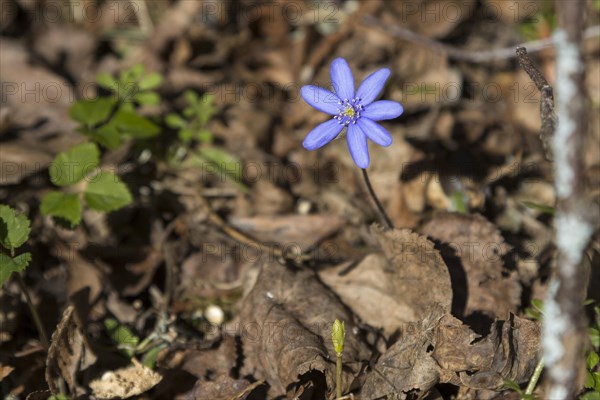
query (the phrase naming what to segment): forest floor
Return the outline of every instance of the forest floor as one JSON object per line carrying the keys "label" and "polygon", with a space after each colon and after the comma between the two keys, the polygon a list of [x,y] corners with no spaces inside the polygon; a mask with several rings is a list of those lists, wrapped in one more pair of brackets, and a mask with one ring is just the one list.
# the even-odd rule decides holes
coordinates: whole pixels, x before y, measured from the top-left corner
{"label": "forest floor", "polygon": [[[551,35],[556,23],[553,7],[541,1],[351,1],[83,0],[2,0],[0,32],[1,109],[0,114],[0,201],[29,217],[32,229],[23,249],[31,253],[31,263],[21,274],[51,344],[45,348],[18,280],[14,275],[0,288],[0,389],[6,399],[80,398],[211,399],[335,398],[336,357],[331,338],[331,325],[337,318],[346,324],[341,389],[356,399],[518,399],[540,359],[541,311],[556,253],[553,241],[554,186],[553,163],[547,157],[548,138],[540,136],[540,94],[515,57],[516,46],[521,43],[552,86],[557,82]],[[396,229],[385,230],[344,140],[337,140],[316,151],[305,151],[301,142],[313,127],[329,118],[302,101],[299,89],[308,83],[330,88],[330,64],[337,56],[348,60],[357,84],[374,71],[387,66],[392,73],[380,98],[400,102],[405,110],[399,118],[381,123],[393,136],[391,147],[370,146],[369,177]],[[585,141],[585,184],[596,207],[600,197],[600,43],[597,34],[584,42],[590,115]],[[87,179],[59,183],[51,168],[92,142],[93,168],[109,172],[118,184],[94,200]],[[600,241],[597,233],[584,261],[591,269],[588,299],[600,302]],[[72,107],[77,101],[118,97],[87,127]],[[115,130],[101,130],[115,104],[136,115]],[[129,76],[144,94],[125,105],[121,96]],[[586,28],[600,25],[598,2],[589,1]],[[75,201],[77,208],[50,207],[48,193]],[[591,301],[587,309],[591,327],[598,323]],[[122,85],[111,94],[112,77],[120,77]],[[543,384],[534,393],[544,399]]]}

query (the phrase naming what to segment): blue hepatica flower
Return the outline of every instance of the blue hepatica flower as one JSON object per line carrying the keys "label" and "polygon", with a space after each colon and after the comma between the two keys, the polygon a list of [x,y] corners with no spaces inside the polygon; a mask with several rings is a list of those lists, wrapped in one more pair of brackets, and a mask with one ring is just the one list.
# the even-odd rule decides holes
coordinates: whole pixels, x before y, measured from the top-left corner
{"label": "blue hepatica flower", "polygon": [[346,137],[350,153],[356,165],[361,168],[367,168],[370,162],[368,150],[367,138],[380,145],[386,147],[392,144],[392,138],[389,132],[375,121],[394,119],[402,114],[403,108],[400,103],[384,100],[374,101],[382,90],[390,74],[390,70],[386,68],[381,69],[371,74],[363,81],[355,93],[353,74],[344,58],[337,58],[332,63],[330,71],[332,83],[335,93],[313,85],[308,85],[301,88],[301,96],[309,104],[317,110],[330,114],[333,118],[315,127],[307,136],[303,142],[303,146],[308,150],[314,150],[320,148],[341,135],[343,130],[347,127]]}

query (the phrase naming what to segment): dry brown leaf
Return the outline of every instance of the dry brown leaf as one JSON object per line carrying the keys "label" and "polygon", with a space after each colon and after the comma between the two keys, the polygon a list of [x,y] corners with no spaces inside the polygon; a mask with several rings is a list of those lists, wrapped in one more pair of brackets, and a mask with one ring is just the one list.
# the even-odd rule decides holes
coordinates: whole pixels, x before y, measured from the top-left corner
{"label": "dry brown leaf", "polygon": [[450,33],[463,21],[473,16],[477,2],[470,0],[466,1],[452,0],[418,0],[409,2],[397,2],[393,1],[388,3],[390,7],[396,11],[400,23],[407,26],[413,31],[429,37],[438,38],[444,37]]}
{"label": "dry brown leaf", "polygon": [[26,398],[26,400],[47,400],[51,395],[52,397],[52,392],[49,390],[44,390],[40,391],[36,391],[29,394]]}
{"label": "dry brown leaf", "polygon": [[342,392],[348,392],[360,368],[360,361],[368,359],[370,352],[358,335],[359,331],[350,312],[338,299],[335,294],[328,289],[320,282],[311,270],[299,270],[270,261],[264,264],[254,287],[245,300],[240,317],[240,333],[247,358],[244,370],[258,378],[264,377],[271,386],[274,395],[280,395],[287,392],[288,396],[297,396],[300,392],[311,393],[318,398],[323,398],[326,394],[331,395],[334,388],[335,376],[335,355],[331,341],[331,328],[333,321],[337,318],[345,322],[346,336],[344,355],[344,369],[342,375]]}
{"label": "dry brown leaf", "polygon": [[440,374],[438,366],[431,356],[435,334],[435,328],[441,316],[444,312],[442,308],[432,308],[430,314],[421,321],[407,324],[402,327],[399,340],[386,351],[369,373],[360,394],[368,399],[385,398],[390,400],[417,399],[424,398],[439,381]]}
{"label": "dry brown leaf", "polygon": [[15,368],[9,365],[7,365],[0,363],[0,382],[12,372]]}
{"label": "dry brown leaf", "polygon": [[132,359],[133,364],[127,367],[112,371],[105,372],[102,377],[91,382],[90,387],[97,398],[102,399],[110,399],[115,397],[122,398],[127,398],[141,394],[151,389],[162,380],[162,376],[156,372],[144,366],[134,359]]}
{"label": "dry brown leaf", "polygon": [[[179,369],[188,373],[199,379],[197,384],[210,381],[217,377],[229,375],[237,366],[238,349],[236,347],[236,340],[234,336],[225,335],[216,348],[212,347],[204,350],[192,349],[190,344],[184,348],[166,352],[166,354],[160,356],[158,365],[162,368],[170,370],[175,369]],[[216,328],[213,325],[212,329]]]}
{"label": "dry brown leaf", "polygon": [[450,270],[454,295],[452,311],[456,316],[468,318],[482,313],[492,320],[496,317],[506,318],[510,312],[515,312],[520,302],[520,288],[516,272],[505,269],[504,259],[511,247],[505,242],[495,225],[478,215],[467,215],[451,213],[440,213],[424,225],[421,232],[438,243],[440,251]]}
{"label": "dry brown leaf", "polygon": [[203,400],[207,399],[220,400],[242,400],[246,398],[257,388],[265,384],[265,381],[259,381],[252,383],[244,379],[234,379],[226,375],[221,375],[217,377],[216,381],[210,382],[204,382],[198,381],[187,400]]}
{"label": "dry brown leaf", "polygon": [[95,361],[95,356],[90,349],[85,343],[85,338],[81,332],[76,321],[75,308],[72,306],[68,306],[63,313],[61,320],[53,334],[46,362],[46,381],[53,394],[60,392],[56,383],[56,379],[64,379],[72,393],[76,393],[77,383],[75,379],[76,373],[80,370],[91,364]]}
{"label": "dry brown leaf", "polygon": [[[68,109],[74,98],[73,88],[66,80],[47,69],[32,63],[28,51],[21,41],[4,38],[0,38],[0,68],[2,72],[3,90],[2,107],[9,106],[15,111],[11,116],[11,122],[16,126],[27,129],[28,133],[27,137],[33,147],[41,149],[48,149],[50,153],[64,150],[74,144],[83,140],[74,130],[75,125],[68,115]],[[45,141],[40,147],[36,142],[50,134],[62,134],[54,141]]]}
{"label": "dry brown leaf", "polygon": [[520,318],[512,314],[507,321],[496,320],[492,326],[489,334],[483,338],[473,332],[469,327],[453,316],[447,315],[442,318],[437,326],[435,346],[432,356],[442,368],[441,381],[476,389],[500,390],[504,385],[505,379],[520,383],[527,381],[531,376],[539,358],[541,349],[540,340],[541,329],[538,322]]}
{"label": "dry brown leaf", "polygon": [[402,328],[400,338],[376,363],[369,374],[361,391],[361,395],[371,398],[405,399],[409,397],[413,399],[424,398],[437,383],[449,383],[470,389],[501,390],[506,380],[522,383],[528,380],[533,372],[540,355],[540,326],[537,322],[519,318],[511,314],[507,321],[496,320],[492,327],[490,333],[483,338],[450,314],[440,315],[441,309],[433,309],[431,315],[422,322],[409,324]]}
{"label": "dry brown leaf", "polygon": [[355,266],[351,266],[347,263],[334,268],[320,272],[321,279],[339,295],[342,300],[365,322],[374,327],[383,327],[385,335],[389,337],[405,323],[422,320],[434,305],[442,308],[444,312],[449,312],[452,299],[452,290],[448,270],[440,255],[432,243],[422,236],[409,230],[384,231],[381,227],[373,225],[371,231],[384,254],[370,254]]}
{"label": "dry brown leaf", "polygon": [[242,218],[231,218],[229,222],[236,228],[253,237],[264,242],[279,243],[283,248],[289,252],[307,251],[324,239],[337,231],[342,227],[344,222],[342,218],[331,215],[319,215],[315,214],[306,216],[294,215]]}

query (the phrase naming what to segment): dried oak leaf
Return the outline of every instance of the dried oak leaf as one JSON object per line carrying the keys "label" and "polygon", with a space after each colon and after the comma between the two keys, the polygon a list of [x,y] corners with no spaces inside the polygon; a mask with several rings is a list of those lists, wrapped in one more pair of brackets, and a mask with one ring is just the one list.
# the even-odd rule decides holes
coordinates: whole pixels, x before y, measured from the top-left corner
{"label": "dried oak leaf", "polygon": [[60,378],[64,379],[72,393],[75,393],[77,385],[75,378],[76,373],[80,370],[84,369],[95,362],[96,358],[90,347],[86,344],[86,340],[78,325],[74,306],[68,306],[63,313],[61,320],[53,334],[47,356],[45,377],[51,391],[55,394],[59,392],[56,380]]}
{"label": "dried oak leaf", "polygon": [[221,400],[244,400],[259,387],[264,385],[265,381],[259,381],[252,383],[244,379],[235,379],[225,375],[220,375],[215,381],[209,382],[204,382],[198,381],[187,399],[190,400],[202,400],[206,399]]}
{"label": "dried oak leaf", "polygon": [[370,352],[361,340],[352,314],[326,286],[321,283],[312,271],[295,269],[280,265],[273,261],[268,261],[263,264],[255,285],[244,301],[240,316],[240,333],[246,358],[243,371],[267,381],[275,395],[286,393],[291,397],[304,399],[313,398],[324,398],[326,393],[331,396],[335,385],[335,355],[331,341],[331,329],[333,321],[337,318],[345,322],[346,336],[344,354],[344,369],[342,375],[342,392],[349,392],[360,368],[360,362],[369,358]]}
{"label": "dried oak leaf", "polygon": [[453,316],[447,315],[442,318],[436,328],[436,337],[432,356],[441,368],[440,381],[476,389],[500,390],[504,385],[505,380],[522,383],[530,378],[540,357],[540,326],[538,322],[520,318],[510,313],[508,320],[497,320],[493,323],[489,334],[483,338],[473,332],[469,327]]}
{"label": "dried oak leaf", "polygon": [[132,359],[133,364],[127,367],[112,371],[105,372],[102,377],[91,382],[90,386],[95,397],[99,399],[127,398],[144,393],[152,388],[162,380],[162,376],[149,368],[141,364],[137,360]]}
{"label": "dried oak leaf", "polygon": [[421,321],[404,324],[400,331],[399,340],[388,349],[371,369],[361,390],[361,397],[372,399],[403,400],[408,398],[415,399],[421,399],[426,397],[438,382],[440,377],[440,369],[435,360],[431,357],[437,324],[444,312],[443,307],[433,307],[428,315]]}
{"label": "dried oak leaf", "polygon": [[386,337],[392,335],[402,324],[421,320],[426,317],[430,309],[435,306],[441,307],[444,313],[449,313],[452,297],[452,289],[448,270],[438,251],[434,249],[434,244],[422,236],[407,229],[401,230],[386,231],[374,224],[370,230],[383,252],[369,255],[353,268],[346,264],[320,272],[320,276],[324,283],[334,290],[347,305],[365,322],[374,327],[383,327]]}
{"label": "dried oak leaf", "polygon": [[506,318],[510,312],[515,312],[520,302],[520,287],[516,271],[509,271],[505,266],[504,260],[510,249],[495,225],[479,215],[468,215],[452,213],[442,213],[437,215],[423,226],[421,232],[436,242],[437,247],[449,268],[454,292],[452,310],[454,315],[467,318],[482,313],[492,320],[497,317]]}

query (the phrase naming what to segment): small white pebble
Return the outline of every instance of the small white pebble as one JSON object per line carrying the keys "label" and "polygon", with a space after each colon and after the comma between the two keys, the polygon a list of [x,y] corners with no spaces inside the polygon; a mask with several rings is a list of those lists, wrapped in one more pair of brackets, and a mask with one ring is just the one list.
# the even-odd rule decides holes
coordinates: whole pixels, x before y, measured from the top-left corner
{"label": "small white pebble", "polygon": [[216,305],[209,305],[205,310],[204,314],[207,321],[212,324],[216,325],[220,325],[224,322],[225,316],[224,312],[221,307],[220,307]]}
{"label": "small white pebble", "polygon": [[300,200],[298,203],[297,210],[298,214],[303,215],[307,215],[310,211],[312,207],[312,205],[310,201],[306,200]]}
{"label": "small white pebble", "polygon": [[115,375],[112,371],[108,371],[104,373],[101,378],[102,381],[109,381],[114,379]]}

